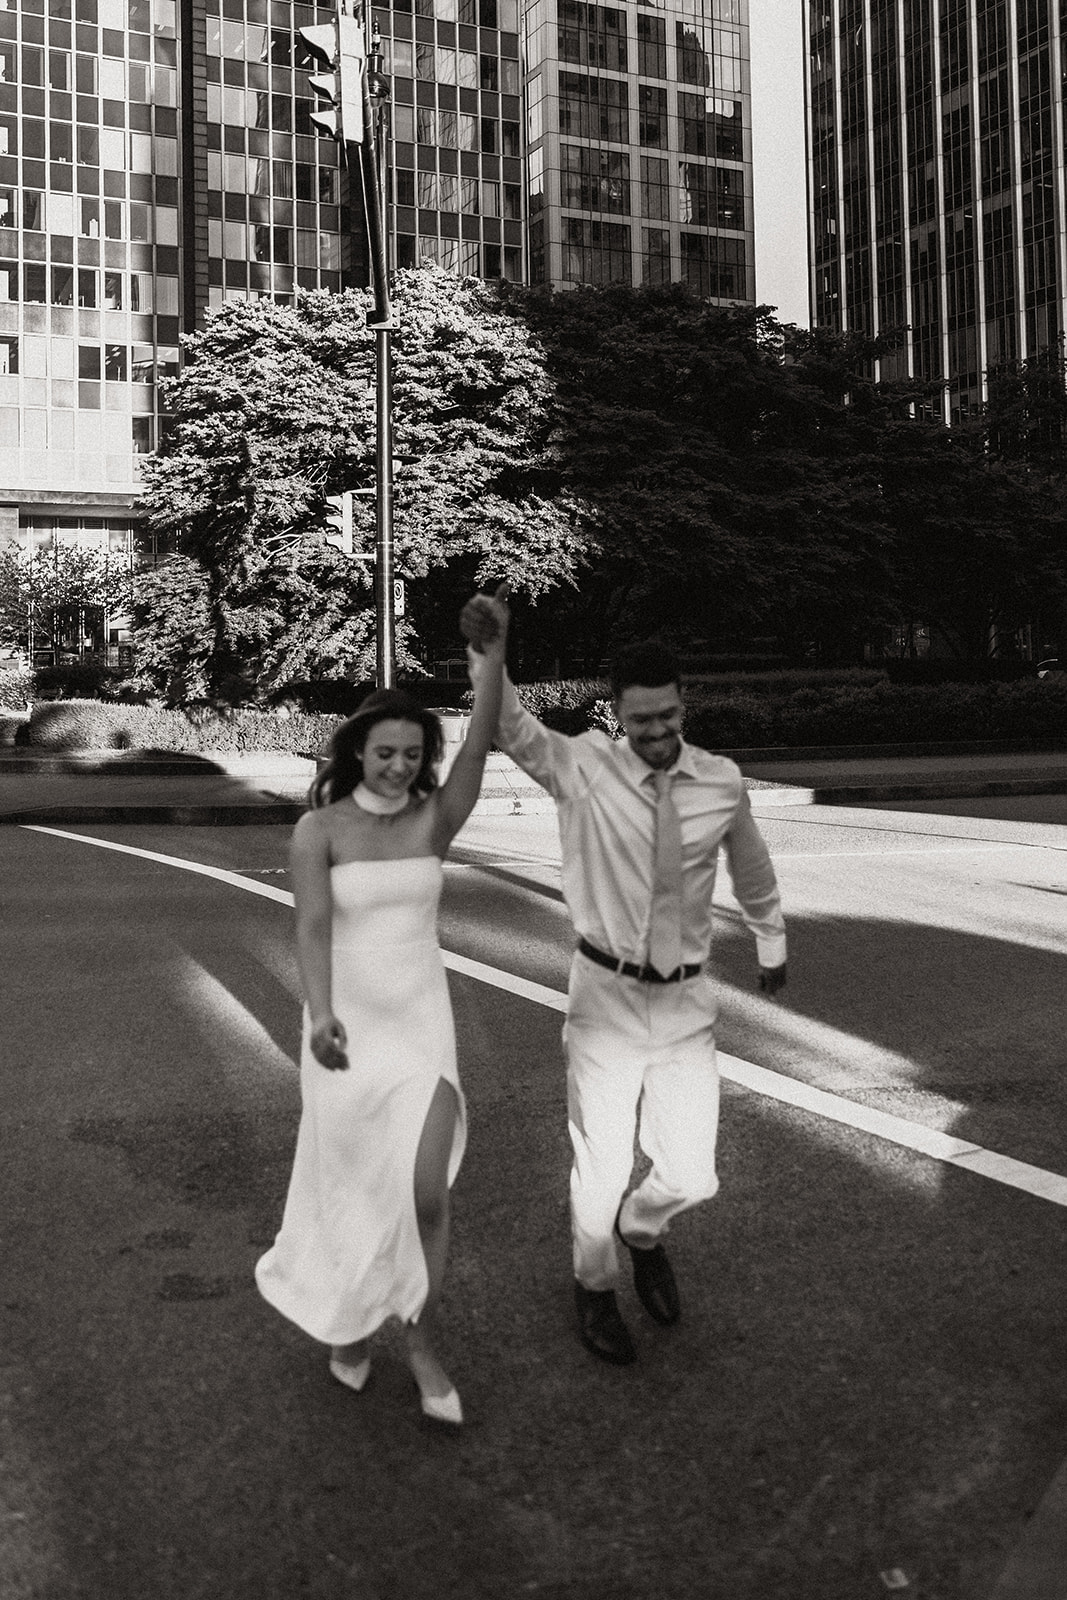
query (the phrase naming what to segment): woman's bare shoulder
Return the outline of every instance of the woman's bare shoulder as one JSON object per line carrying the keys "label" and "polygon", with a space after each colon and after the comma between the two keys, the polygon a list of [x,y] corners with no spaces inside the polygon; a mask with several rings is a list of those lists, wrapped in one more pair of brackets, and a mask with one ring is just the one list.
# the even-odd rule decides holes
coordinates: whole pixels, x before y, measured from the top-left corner
{"label": "woman's bare shoulder", "polygon": [[342,823],[340,803],[336,803],[312,808],[304,812],[295,825],[292,836],[292,847],[310,850],[328,848],[337,835]]}

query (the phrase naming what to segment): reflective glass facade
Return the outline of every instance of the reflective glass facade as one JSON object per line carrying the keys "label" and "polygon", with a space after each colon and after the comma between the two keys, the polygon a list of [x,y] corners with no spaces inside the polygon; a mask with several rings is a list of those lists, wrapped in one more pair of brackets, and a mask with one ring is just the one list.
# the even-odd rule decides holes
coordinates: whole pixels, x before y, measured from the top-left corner
{"label": "reflective glass facade", "polygon": [[987,369],[1055,346],[1063,331],[1067,272],[1064,242],[1064,92],[1061,62],[1065,10],[1063,0],[806,0],[811,218],[812,304],[817,325],[875,333],[907,328],[901,350],[881,364],[884,373],[906,372],[945,384],[944,419],[957,420],[982,399]]}
{"label": "reflective glass facade", "polygon": [[[0,538],[40,534],[41,519],[98,518],[101,539],[136,527],[139,458],[159,446],[164,426],[156,380],[177,370],[180,337],[224,301],[367,282],[360,227],[355,229],[339,147],[312,129],[309,72],[298,29],[331,21],[334,7],[283,0],[0,0]],[[392,93],[389,193],[394,265],[407,268],[432,259],[451,272],[552,284],[689,282],[701,295],[753,300],[747,0],[668,0],[662,5],[552,0],[400,0],[374,9]]]}
{"label": "reflective glass facade", "polygon": [[528,134],[529,268],[531,282],[558,285],[686,281],[700,294],[719,299],[754,299],[751,202],[750,102],[747,0],[666,0],[665,4],[604,5],[582,0],[535,0],[525,8]]}

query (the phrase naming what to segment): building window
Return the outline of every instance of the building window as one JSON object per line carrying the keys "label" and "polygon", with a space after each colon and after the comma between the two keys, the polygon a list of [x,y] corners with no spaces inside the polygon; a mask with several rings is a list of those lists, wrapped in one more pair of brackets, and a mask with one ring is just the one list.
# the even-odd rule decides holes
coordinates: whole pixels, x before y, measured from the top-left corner
{"label": "building window", "polygon": [[669,168],[667,159],[641,156],[640,161],[640,195],[641,199],[640,210],[642,216],[650,220],[670,220],[670,193]]}
{"label": "building window", "polygon": [[631,283],[632,279],[630,237],[630,228],[623,224],[592,221],[566,217],[563,222],[562,276],[566,282],[600,284],[611,282]]}
{"label": "building window", "polygon": [[742,299],[746,297],[746,263],[744,241],[705,235],[696,235],[683,232],[680,237],[683,279],[699,296],[729,299]]}
{"label": "building window", "polygon": [[686,154],[740,160],[743,155],[742,103],[710,95],[706,96],[678,91],[680,134],[679,143]]}
{"label": "building window", "polygon": [[667,90],[656,86],[642,84],[638,86],[639,142],[643,147],[666,148],[668,141]]}
{"label": "building window", "polygon": [[560,151],[561,204],[564,208],[628,214],[630,210],[629,156],[621,152],[592,149],[584,146],[562,145]]}
{"label": "building window", "polygon": [[742,230],[745,225],[744,186],[743,174],[739,169],[708,167],[692,162],[681,162],[680,167],[680,221],[702,225]]}
{"label": "building window", "polygon": [[623,72],[627,70],[626,14],[622,11],[577,0],[559,0],[558,45],[560,59],[571,64]]}
{"label": "building window", "polygon": [[637,20],[638,58],[638,71],[640,76],[665,79],[667,75],[666,26],[663,18],[639,13]]}
{"label": "building window", "polygon": [[602,79],[561,71],[559,75],[560,100],[559,105],[560,133],[564,137],[597,139],[629,144],[628,91],[626,82],[610,79]]}
{"label": "building window", "polygon": [[670,235],[668,230],[645,228],[643,232],[642,267],[642,280],[644,284],[651,285],[667,284],[671,281],[671,266]]}

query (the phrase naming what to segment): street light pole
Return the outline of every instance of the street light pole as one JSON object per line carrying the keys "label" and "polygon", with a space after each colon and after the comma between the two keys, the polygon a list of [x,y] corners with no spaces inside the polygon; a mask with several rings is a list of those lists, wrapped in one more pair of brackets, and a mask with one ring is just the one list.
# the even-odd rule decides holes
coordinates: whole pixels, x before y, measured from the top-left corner
{"label": "street light pole", "polygon": [[361,148],[361,170],[375,304],[373,322],[376,344],[376,542],[375,591],[377,630],[377,683],[380,688],[395,687],[395,632],[393,493],[393,402],[391,336],[393,323],[387,239],[387,144],[386,109],[390,89],[382,70],[381,39],[374,29],[364,82],[364,122],[370,136]]}
{"label": "street light pole", "polygon": [[395,616],[394,593],[392,393],[391,328],[379,328],[376,332],[376,541],[375,587],[377,626],[377,683],[380,688],[395,687]]}
{"label": "street light pole", "polygon": [[375,307],[366,327],[375,332],[376,404],[376,550],[375,583],[378,687],[391,688],[395,683],[395,619],[393,553],[393,478],[391,333],[393,325],[386,232],[387,106],[390,86],[382,71],[381,39],[375,29],[368,55],[368,0],[363,0],[362,22],[347,7],[358,0],[339,0],[333,24],[300,28],[299,33],[312,61],[332,70],[310,77],[311,89],[327,102],[327,108],[310,114],[311,125],[341,143],[353,191],[359,179]]}

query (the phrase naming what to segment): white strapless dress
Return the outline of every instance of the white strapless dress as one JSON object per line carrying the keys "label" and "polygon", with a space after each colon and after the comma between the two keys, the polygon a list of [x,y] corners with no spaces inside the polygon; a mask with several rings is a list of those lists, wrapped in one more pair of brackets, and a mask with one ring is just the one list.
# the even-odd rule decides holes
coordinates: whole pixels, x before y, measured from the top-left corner
{"label": "white strapless dress", "polygon": [[349,1067],[342,1071],[327,1071],[312,1056],[305,1008],[301,1057],[302,1113],[282,1226],[273,1246],[256,1264],[256,1282],[266,1301],[316,1339],[331,1344],[348,1344],[372,1334],[388,1317],[417,1320],[429,1287],[414,1206],[413,1177],[417,1148],[431,1100],[441,1078],[454,1086],[460,1104],[447,1177],[454,1182],[466,1144],[466,1109],[458,1078],[453,1019],[435,925],[444,873],[436,855],[393,860],[349,862],[332,868],[332,1007],[346,1030]]}

